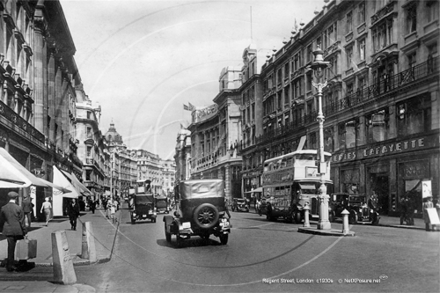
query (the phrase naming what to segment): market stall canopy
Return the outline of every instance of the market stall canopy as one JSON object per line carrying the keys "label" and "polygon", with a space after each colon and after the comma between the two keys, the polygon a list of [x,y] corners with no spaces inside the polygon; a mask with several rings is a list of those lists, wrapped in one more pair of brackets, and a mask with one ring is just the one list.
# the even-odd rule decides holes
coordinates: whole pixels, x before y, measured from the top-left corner
{"label": "market stall canopy", "polygon": [[[10,188],[11,183],[16,184],[14,187],[27,187],[31,185],[42,187],[49,187],[39,178],[38,178],[29,171],[10,155],[5,149],[0,147],[0,180],[5,184],[1,184],[0,187],[5,188]],[[8,184],[3,182],[9,182]]]}
{"label": "market stall canopy", "polygon": [[62,195],[63,197],[74,198],[78,198],[79,194],[75,188],[61,171],[55,166],[53,166],[53,178],[54,184],[60,187],[65,190],[69,190],[71,192],[67,193],[63,193],[61,189],[55,188],[58,190],[58,194],[55,190],[53,195]]}
{"label": "market stall canopy", "polygon": [[68,178],[70,182],[76,189],[79,193],[85,196],[93,196],[93,193],[84,186],[76,177],[76,176],[71,174],[71,173],[61,170],[62,173]]}

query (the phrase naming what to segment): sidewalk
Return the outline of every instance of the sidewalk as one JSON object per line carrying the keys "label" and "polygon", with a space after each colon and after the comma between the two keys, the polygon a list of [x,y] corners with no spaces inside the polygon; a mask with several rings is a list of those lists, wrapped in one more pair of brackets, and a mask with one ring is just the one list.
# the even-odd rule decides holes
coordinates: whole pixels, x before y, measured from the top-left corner
{"label": "sidewalk", "polygon": [[[29,269],[22,272],[8,273],[4,267],[0,267],[0,292],[8,292],[12,291],[27,292],[96,292],[92,286],[78,284],[70,285],[55,284],[53,281],[53,270],[52,249],[51,236],[52,232],[60,230],[65,230],[69,246],[69,252],[73,261],[74,266],[83,265],[89,265],[90,261],[80,258],[82,247],[82,223],[89,221],[92,223],[93,232],[95,237],[95,244],[97,256],[97,263],[107,262],[111,259],[114,243],[118,229],[117,225],[113,225],[104,215],[104,210],[98,209],[94,214],[90,212],[81,212],[81,217],[79,218],[76,231],[70,230],[70,223],[68,217],[61,217],[53,219],[46,228],[45,222],[33,222],[31,228],[28,232],[28,237],[37,240],[37,257],[28,261]],[[7,259],[7,240],[0,234],[0,260]]]}

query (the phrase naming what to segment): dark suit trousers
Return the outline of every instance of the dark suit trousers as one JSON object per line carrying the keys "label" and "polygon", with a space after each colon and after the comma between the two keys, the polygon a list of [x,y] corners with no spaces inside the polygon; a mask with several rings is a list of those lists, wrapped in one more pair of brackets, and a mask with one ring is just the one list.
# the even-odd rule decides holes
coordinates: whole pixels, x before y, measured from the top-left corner
{"label": "dark suit trousers", "polygon": [[8,255],[6,268],[9,269],[11,269],[14,264],[14,259],[15,249],[17,241],[18,240],[24,238],[21,236],[6,236],[8,245]]}

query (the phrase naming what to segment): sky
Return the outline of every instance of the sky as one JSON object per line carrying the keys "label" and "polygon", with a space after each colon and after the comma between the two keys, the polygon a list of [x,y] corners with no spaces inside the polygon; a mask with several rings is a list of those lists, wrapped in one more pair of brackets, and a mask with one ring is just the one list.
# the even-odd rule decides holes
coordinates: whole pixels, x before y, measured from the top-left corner
{"label": "sky", "polygon": [[182,126],[187,127],[191,122],[191,112],[183,110],[183,104],[191,103],[197,107],[213,105],[213,100],[219,92],[219,77],[222,69],[228,66],[242,66],[242,51],[252,43],[257,47],[259,56],[263,58],[274,49],[281,49],[284,38],[289,39],[295,23],[308,23],[314,16],[314,10],[321,10],[325,4],[323,0],[180,0],[174,1],[152,0],[60,0],[76,49],[75,58],[86,94],[95,106],[101,105],[100,131],[105,135],[112,121],[129,149],[141,148],[158,155],[163,159],[174,159],[177,134]]}

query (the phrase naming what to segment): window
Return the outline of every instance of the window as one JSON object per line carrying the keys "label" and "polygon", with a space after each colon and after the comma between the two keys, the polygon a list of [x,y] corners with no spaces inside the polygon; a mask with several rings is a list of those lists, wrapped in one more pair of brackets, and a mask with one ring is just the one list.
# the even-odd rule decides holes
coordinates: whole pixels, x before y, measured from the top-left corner
{"label": "window", "polygon": [[91,119],[91,112],[89,111],[87,111],[87,119]]}
{"label": "window", "polygon": [[387,110],[383,109],[378,111],[377,111],[366,116],[366,132],[368,144],[369,143],[379,142],[388,139],[387,135],[389,131],[388,130],[388,115]]}
{"label": "window", "polygon": [[313,59],[312,43],[311,45],[310,43],[307,47],[306,59],[307,63],[312,61]]}
{"label": "window", "polygon": [[351,68],[354,66],[352,65],[353,59],[352,61],[353,55],[353,46],[350,46],[346,48],[347,67],[347,69]]}
{"label": "window", "polygon": [[346,29],[345,33],[347,34],[351,32],[352,32],[352,12],[350,11],[346,16],[346,25],[345,29]]}
{"label": "window", "polygon": [[364,23],[365,21],[365,3],[363,2],[359,4],[358,9],[358,23],[359,25]]}
{"label": "window", "polygon": [[282,108],[282,96],[281,92],[278,92],[277,95],[277,108],[280,109]]}
{"label": "window", "polygon": [[393,21],[391,20],[387,20],[389,21],[384,22],[373,29],[372,31],[373,51],[377,52],[381,50],[385,47],[389,45],[393,42],[392,35],[393,25]]}
{"label": "window", "polygon": [[337,57],[338,56],[335,56],[328,59],[329,63],[329,67],[325,69],[325,78],[327,78],[329,80],[336,76],[338,74]]}
{"label": "window", "polygon": [[317,141],[317,137],[316,132],[314,132],[310,134],[310,148],[313,149],[317,149],[318,147]]}
{"label": "window", "polygon": [[284,91],[284,102],[285,104],[289,104],[290,102],[290,97],[289,99],[290,93],[290,88],[289,86],[285,88]]}
{"label": "window", "polygon": [[362,39],[358,41],[358,50],[359,60],[361,61],[365,61],[366,59],[365,43],[365,39]]}
{"label": "window", "polygon": [[427,20],[428,22],[429,23],[439,18],[439,4],[438,0],[428,0],[426,3]]}
{"label": "window", "polygon": [[86,130],[87,139],[88,138],[92,138],[92,128],[91,127],[87,127]]}
{"label": "window", "polygon": [[312,89],[312,82],[313,76],[311,70],[307,73],[306,78],[306,89],[307,91],[311,91]]}
{"label": "window", "polygon": [[338,125],[338,133],[339,147],[342,149],[355,147],[357,144],[358,135],[359,131],[358,130],[359,124],[357,120],[354,119],[349,121],[342,123]]}
{"label": "window", "polygon": [[406,9],[406,34],[409,34],[416,31],[417,21],[417,7],[415,2],[412,2]]}
{"label": "window", "polygon": [[278,69],[277,74],[277,84],[280,85],[282,81],[282,74],[281,69]]}
{"label": "window", "polygon": [[429,97],[417,97],[396,105],[397,109],[396,111],[397,119],[398,135],[408,135],[425,132],[431,130],[431,108],[430,101]]}
{"label": "window", "polygon": [[284,66],[284,79],[287,79],[289,76],[289,62],[287,62]]}

